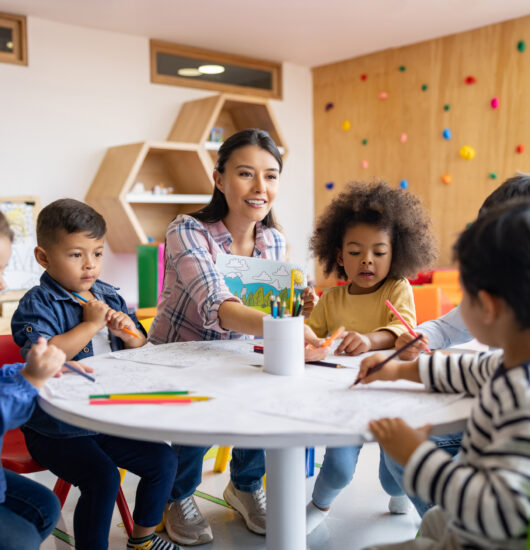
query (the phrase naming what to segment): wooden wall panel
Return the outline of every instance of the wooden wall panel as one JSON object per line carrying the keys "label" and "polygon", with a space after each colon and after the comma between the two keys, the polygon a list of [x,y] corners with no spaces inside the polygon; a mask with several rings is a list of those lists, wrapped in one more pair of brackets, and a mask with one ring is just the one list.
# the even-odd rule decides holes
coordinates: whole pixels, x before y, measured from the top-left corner
{"label": "wooden wall panel", "polygon": [[[458,233],[473,219],[485,197],[505,179],[517,171],[530,172],[530,16],[410,46],[380,52],[313,69],[314,94],[315,206],[316,218],[349,181],[381,179],[396,187],[403,178],[409,182],[409,191],[422,197],[432,216],[440,247],[439,266],[451,266],[451,247]],[[475,147],[476,155],[472,161],[463,160],[458,153],[465,144]],[[448,173],[454,180],[449,186],[441,182],[441,176]],[[490,102],[495,95],[500,99],[499,109],[491,109]],[[445,127],[451,129],[452,139],[447,141],[441,136]],[[345,119],[351,121],[351,129],[345,132],[340,126]],[[520,52],[516,46],[521,39],[527,43],[526,51]],[[471,85],[464,83],[468,75],[476,76],[477,82]],[[317,266],[317,284],[327,283]],[[516,151],[517,144],[524,144],[527,150],[520,155]],[[327,182],[335,182],[332,191],[325,188]],[[379,92],[388,93],[387,99],[379,99]],[[363,159],[369,162],[368,169],[361,168]],[[407,133],[407,141],[402,143],[399,136]],[[333,102],[333,109],[325,110],[327,102]],[[489,178],[491,171],[498,175],[497,179]],[[450,104],[450,110],[444,111],[444,104]],[[367,75],[366,81],[361,80],[362,73]],[[423,83],[429,87],[422,91]]]}

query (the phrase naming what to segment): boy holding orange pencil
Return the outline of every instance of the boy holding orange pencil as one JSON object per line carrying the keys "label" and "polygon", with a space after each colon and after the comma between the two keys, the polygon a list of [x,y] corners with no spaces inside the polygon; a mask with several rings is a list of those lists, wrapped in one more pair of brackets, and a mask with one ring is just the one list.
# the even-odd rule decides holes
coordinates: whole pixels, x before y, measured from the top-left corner
{"label": "boy holding orange pencil", "polygon": [[[144,331],[134,315],[129,316],[123,299],[111,285],[98,280],[101,267],[106,224],[102,216],[86,204],[70,199],[62,199],[49,204],[40,212],[37,222],[36,260],[45,270],[38,285],[31,289],[22,299],[12,321],[13,338],[24,356],[35,342],[43,338],[63,351],[68,359],[81,359],[104,352],[142,346],[146,340]],[[127,545],[127,549],[176,550],[176,546],[157,537],[153,531],[160,521],[176,474],[177,460],[171,447],[162,443],[144,442],[101,434],[76,427],[52,418],[37,404],[31,417],[23,428],[27,446],[33,458],[66,481],[78,487],[81,493],[74,515],[74,532],[77,550],[106,549],[114,505],[120,482],[118,465],[141,477],[133,518],[133,531]]]}

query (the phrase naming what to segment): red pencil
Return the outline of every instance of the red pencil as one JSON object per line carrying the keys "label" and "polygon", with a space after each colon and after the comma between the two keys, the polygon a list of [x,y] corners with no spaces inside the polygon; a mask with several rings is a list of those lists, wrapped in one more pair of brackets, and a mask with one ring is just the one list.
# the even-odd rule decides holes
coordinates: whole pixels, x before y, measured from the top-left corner
{"label": "red pencil", "polygon": [[191,404],[193,401],[190,399],[170,399],[172,398],[162,399],[155,398],[151,399],[93,399],[88,402],[92,405],[119,405],[142,404]]}
{"label": "red pencil", "polygon": [[[389,300],[386,300],[385,303],[394,314],[401,322],[407,329],[410,334],[415,338],[419,337],[418,336],[418,335],[410,326],[400,314],[392,304]],[[425,344],[424,346],[426,353],[430,353],[430,349]]]}

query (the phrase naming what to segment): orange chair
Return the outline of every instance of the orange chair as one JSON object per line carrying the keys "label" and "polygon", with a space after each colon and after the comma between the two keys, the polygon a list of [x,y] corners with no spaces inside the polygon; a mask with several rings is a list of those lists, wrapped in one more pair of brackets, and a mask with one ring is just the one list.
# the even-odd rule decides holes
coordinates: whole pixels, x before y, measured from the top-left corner
{"label": "orange chair", "polygon": [[459,281],[459,271],[455,269],[443,269],[441,270],[434,270],[432,278],[432,284],[440,287],[451,303],[454,306],[458,305],[462,299],[462,293]]}
{"label": "orange chair", "polygon": [[[34,473],[47,470],[42,465],[33,460],[27,449],[23,434],[18,427],[5,433],[1,455],[1,459],[3,467],[20,474]],[[5,364],[15,363],[23,361],[18,347],[12,339],[11,335],[0,335],[0,369]],[[133,521],[121,487],[115,500],[123,521],[128,536],[132,535]],[[72,485],[59,478],[58,478],[53,490],[60,502],[62,508]]]}
{"label": "orange chair", "polygon": [[424,322],[440,317],[442,313],[442,292],[440,287],[432,285],[425,285],[421,286],[412,286],[414,299],[416,310],[416,319],[418,325]]}

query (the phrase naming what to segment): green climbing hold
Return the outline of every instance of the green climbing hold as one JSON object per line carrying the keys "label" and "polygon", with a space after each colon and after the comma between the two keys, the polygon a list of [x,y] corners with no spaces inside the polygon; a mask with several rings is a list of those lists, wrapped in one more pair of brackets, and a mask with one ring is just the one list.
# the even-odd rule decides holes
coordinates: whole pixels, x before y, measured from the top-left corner
{"label": "green climbing hold", "polygon": [[407,68],[403,65],[402,65],[400,66],[399,67],[399,71],[404,72],[406,69]]}
{"label": "green climbing hold", "polygon": [[421,91],[426,91],[428,89],[428,85],[427,84],[423,84],[421,88],[423,90]]}
{"label": "green climbing hold", "polygon": [[367,139],[363,139],[362,141],[362,145],[367,145],[368,141]]}
{"label": "green climbing hold", "polygon": [[447,111],[451,110],[450,109],[450,105],[449,104],[445,104],[444,106],[444,110]]}
{"label": "green climbing hold", "polygon": [[489,174],[489,178],[492,179],[497,179],[498,175],[496,174],[498,173],[492,172]]}
{"label": "green climbing hold", "polygon": [[524,40],[522,40],[518,42],[517,47],[518,51],[523,52],[524,52],[526,48],[526,44]]}

